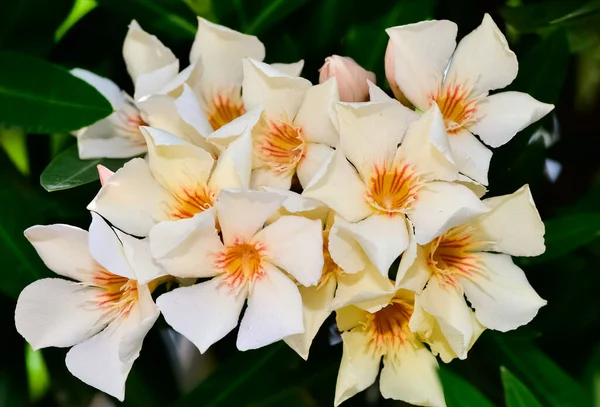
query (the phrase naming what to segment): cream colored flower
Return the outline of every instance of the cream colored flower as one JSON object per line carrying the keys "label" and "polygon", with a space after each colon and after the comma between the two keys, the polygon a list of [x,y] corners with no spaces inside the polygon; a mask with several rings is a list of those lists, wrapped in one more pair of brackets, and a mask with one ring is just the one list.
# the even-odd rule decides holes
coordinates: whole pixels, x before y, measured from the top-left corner
{"label": "cream colored flower", "polygon": [[387,29],[393,49],[389,51],[394,59],[394,63],[388,62],[388,73],[393,65],[393,74],[387,76],[390,83],[418,109],[425,111],[435,102],[441,110],[449,135],[450,146],[460,172],[483,184],[487,184],[487,174],[492,153],[473,134],[478,135],[488,146],[497,147],[506,143],[520,131],[549,113],[555,106],[538,102],[527,94],[513,91],[489,95],[489,91],[506,87],[515,79],[518,69],[517,56],[509,49],[506,39],[487,13],[481,25],[465,37],[456,45],[457,25],[449,21],[427,21]]}
{"label": "cream colored flower", "polygon": [[[190,231],[180,243],[176,257],[164,259],[156,255],[158,262],[164,266],[170,274],[180,277],[213,277],[209,280],[189,287],[179,288],[159,297],[157,303],[169,325],[189,339],[203,352],[237,326],[241,311],[248,298],[248,305],[240,324],[236,347],[241,350],[255,349],[304,331],[301,297],[293,277],[301,286],[317,285],[323,265],[321,221],[297,216],[283,216],[265,227],[265,223],[281,206],[284,198],[277,194],[259,191],[221,190],[215,206],[222,239],[215,228],[215,218],[206,212],[184,221],[190,226]],[[159,225],[151,236],[151,245],[161,247],[170,237],[169,228]],[[184,262],[194,267],[180,267]]]}
{"label": "cream colored flower", "polygon": [[306,185],[319,167],[333,152],[333,147],[338,144],[338,134],[334,126],[333,105],[338,99],[338,92],[334,77],[322,84],[314,86],[306,79],[291,76],[273,66],[249,59],[245,59],[244,63],[243,100],[249,112],[210,136],[209,140],[216,144],[227,142],[240,124],[247,127],[252,126],[253,148],[253,167],[251,183],[252,187],[267,186],[283,189],[289,189],[293,179],[296,174],[301,185]]}
{"label": "cream colored flower", "polygon": [[505,331],[512,330],[530,322],[546,302],[532,288],[522,270],[514,264],[510,256],[535,256],[544,252],[544,225],[539,216],[528,187],[524,186],[513,194],[486,199],[482,201],[492,210],[487,213],[453,228],[424,245],[417,245],[415,257],[407,256],[404,275],[398,276],[400,287],[408,286],[420,292],[415,303],[423,309],[415,312],[410,327],[428,340],[433,351],[440,354],[443,360],[448,361],[455,357],[465,358],[469,349],[484,328]]}
{"label": "cream colored flower", "polygon": [[355,306],[349,306],[336,311],[338,328],[342,331],[343,353],[337,380],[334,405],[338,405],[374,383],[379,373],[382,358],[383,366],[379,380],[379,388],[384,398],[390,398],[421,406],[445,406],[443,390],[437,374],[437,360],[409,328],[409,322],[413,314],[414,300],[414,293],[404,290],[399,290],[390,298],[382,298],[379,306],[368,311]]}
{"label": "cream colored flower", "polygon": [[66,364],[69,371],[84,382],[123,401],[125,390],[125,381],[134,362],[139,355],[143,339],[158,317],[159,312],[152,299],[151,292],[160,282],[155,280],[145,284],[140,282],[140,277],[159,274],[149,252],[147,239],[139,240],[114,230],[98,215],[92,214],[93,219],[89,232],[67,225],[33,226],[25,231],[25,235],[35,248],[47,267],[59,275],[73,280],[50,278],[39,280],[26,287],[19,296],[15,313],[16,328],[34,349],[52,346],[59,347],[72,347],[66,355]]}
{"label": "cream colored flower", "polygon": [[[322,167],[304,191],[303,195],[320,200],[329,206],[340,215],[334,224],[360,246],[382,275],[387,276],[389,268],[393,262],[408,246],[413,224],[416,241],[424,244],[452,227],[488,210],[471,190],[452,181],[458,180],[458,173],[453,163],[441,113],[435,104],[417,120],[413,121],[415,113],[397,103],[378,102],[361,104],[341,104],[337,105],[340,146]],[[353,264],[344,264],[342,259],[334,258],[348,274],[359,271]]]}

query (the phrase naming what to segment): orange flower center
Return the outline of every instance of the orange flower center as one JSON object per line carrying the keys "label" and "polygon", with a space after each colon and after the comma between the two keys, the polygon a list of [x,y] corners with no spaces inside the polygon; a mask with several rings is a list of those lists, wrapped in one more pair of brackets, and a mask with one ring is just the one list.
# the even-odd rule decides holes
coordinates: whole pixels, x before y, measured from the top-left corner
{"label": "orange flower center", "polygon": [[113,274],[104,269],[100,269],[95,274],[93,280],[95,286],[105,289],[102,293],[97,296],[97,300],[98,306],[106,310],[110,317],[115,319],[122,316],[127,316],[138,300],[138,290],[137,281]]}
{"label": "orange flower center", "polygon": [[240,92],[238,91],[234,91],[228,94],[218,94],[212,98],[207,107],[206,113],[210,124],[215,131],[239,117],[243,115],[246,111],[244,107]]}
{"label": "orange flower center", "polygon": [[306,145],[301,128],[295,127],[285,121],[273,120],[267,120],[256,126],[253,131],[254,145],[254,154],[263,164],[269,167],[275,172],[286,173],[294,170],[303,156]]}
{"label": "orange flower center", "polygon": [[440,90],[430,98],[437,103],[445,122],[448,133],[456,133],[462,129],[475,123],[476,103],[477,100],[470,97],[470,91],[463,86],[450,83],[443,85],[441,90]]}
{"label": "orange flower center", "polygon": [[456,286],[458,277],[470,277],[478,270],[479,264],[479,259],[476,253],[486,242],[476,242],[467,227],[462,226],[453,228],[444,234],[438,237],[424,247],[427,254],[427,263],[433,275],[438,277],[446,284]]}
{"label": "orange flower center", "polygon": [[259,243],[251,243],[238,241],[236,240],[232,245],[226,246],[222,252],[218,254],[215,263],[216,267],[225,274],[224,283],[233,290],[236,291],[245,285],[253,282],[261,278],[264,274],[263,260],[265,248]]}
{"label": "orange flower center", "polygon": [[388,305],[376,312],[367,314],[367,320],[363,323],[365,331],[369,338],[369,347],[370,351],[377,355],[394,355],[405,342],[412,340],[413,336],[408,326],[409,321],[414,309],[413,304],[401,298],[394,297]]}
{"label": "orange flower center", "polygon": [[418,190],[421,186],[417,175],[414,169],[410,164],[396,165],[389,169],[385,164],[381,166],[375,165],[367,185],[367,202],[378,211],[392,215],[396,213],[406,213],[412,203],[416,200]]}
{"label": "orange flower center", "polygon": [[173,195],[174,200],[170,204],[168,207],[168,213],[170,218],[174,220],[180,219],[184,219],[192,217],[196,214],[204,211],[212,207],[216,198],[216,193],[205,186],[201,186],[196,189],[182,189]]}

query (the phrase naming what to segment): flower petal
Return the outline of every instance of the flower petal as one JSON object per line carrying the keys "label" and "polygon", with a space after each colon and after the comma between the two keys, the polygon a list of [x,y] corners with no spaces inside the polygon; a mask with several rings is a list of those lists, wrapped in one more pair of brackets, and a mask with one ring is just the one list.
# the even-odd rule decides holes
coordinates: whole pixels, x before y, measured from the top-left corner
{"label": "flower petal", "polygon": [[107,78],[102,77],[84,69],[76,68],[70,71],[71,74],[83,80],[94,87],[97,90],[110,102],[114,110],[119,109],[125,102],[125,94],[114,82]]}
{"label": "flower petal", "polygon": [[443,182],[430,182],[418,192],[417,198],[410,210],[408,215],[415,227],[415,234],[417,243],[423,245],[451,228],[489,211],[488,207],[481,202],[473,192],[466,187],[458,184]]}
{"label": "flower petal", "polygon": [[403,288],[418,293],[422,291],[430,277],[431,273],[427,260],[427,256],[423,247],[417,244],[410,221],[406,221],[409,222],[409,243],[407,248],[402,255],[396,276],[396,280],[395,284],[397,288]]}
{"label": "flower petal", "polygon": [[[135,85],[134,99],[138,101],[147,96],[154,94],[166,94],[178,87],[181,86],[181,83],[184,78],[178,77],[179,67],[179,61],[176,60],[167,65],[150,72],[144,73],[137,78]],[[182,71],[182,74],[188,73]]]}
{"label": "flower petal", "polygon": [[78,150],[80,159],[110,158],[128,158],[144,154],[147,150],[146,144],[141,135],[132,136],[132,135],[123,130],[120,115],[127,114],[125,111],[117,111],[105,119],[103,119],[77,132],[78,146]]}
{"label": "flower petal", "polygon": [[455,23],[444,20],[439,21],[427,21],[390,28],[386,30],[393,46],[394,64],[394,78],[402,93],[418,108],[423,111],[429,108],[429,95],[438,88],[442,81],[443,75],[456,46],[457,27]]}
{"label": "flower petal", "polygon": [[[284,73],[289,76],[294,77],[299,77],[301,73],[304,66],[304,60],[300,60],[293,63],[273,63],[269,65],[274,68]],[[256,59],[258,58],[253,58]]]}
{"label": "flower petal", "polygon": [[395,287],[387,277],[382,276],[380,272],[372,265],[368,265],[364,270],[355,274],[343,274],[338,277],[338,287],[336,291],[334,300],[331,304],[331,310],[337,310],[352,305],[372,313],[377,311],[389,303],[396,291]]}
{"label": "flower petal", "polygon": [[270,262],[291,275],[301,284],[305,286],[311,286],[317,284],[321,276],[323,265],[323,253],[322,224],[321,220],[312,220],[298,216],[283,216],[254,235],[253,241],[264,244],[266,251],[266,259]]}
{"label": "flower petal", "polygon": [[346,273],[351,274],[356,273],[364,269],[369,262],[369,260],[363,249],[357,241],[353,233],[348,229],[351,224],[337,214],[334,223],[329,233],[328,248],[330,255],[334,262],[340,266]]}
{"label": "flower petal", "polygon": [[301,185],[309,185],[315,175],[323,165],[331,156],[334,152],[334,149],[325,144],[317,143],[307,143],[304,155],[297,168],[297,175]]}
{"label": "flower petal", "polygon": [[339,101],[338,90],[335,77],[321,84],[310,87],[306,92],[304,99],[294,120],[294,125],[302,128],[302,134],[308,143],[323,143],[329,146],[334,147],[338,145],[339,141],[338,133],[334,125],[334,121],[336,117],[334,106]]}
{"label": "flower petal", "polygon": [[[180,96],[175,101],[178,113],[182,120],[193,128],[204,141],[213,131],[206,115],[193,91],[187,84],[183,84],[183,90]],[[196,145],[200,146],[204,148],[204,145],[198,143],[199,139],[195,138],[190,141]]]}
{"label": "flower petal", "polygon": [[305,360],[307,360],[312,342],[322,325],[331,313],[330,304],[333,298],[336,287],[336,283],[334,279],[329,279],[326,284],[320,287],[298,287],[302,298],[303,312],[303,322],[306,332],[289,336],[284,339],[285,343],[289,346]]}
{"label": "flower petal", "polygon": [[103,218],[96,213],[92,212],[92,221],[89,230],[89,251],[97,262],[109,272],[129,279],[136,279],[136,274],[127,260],[123,246],[116,233],[106,222]]}
{"label": "flower petal", "polygon": [[377,375],[379,371],[380,357],[373,355],[369,350],[368,337],[363,333],[358,331],[356,332],[345,332],[342,334],[343,346],[343,354],[337,379],[334,403],[336,407],[346,400],[352,397],[356,394],[364,390],[375,382]]}
{"label": "flower petal", "polygon": [[247,291],[243,291],[236,294],[232,292],[228,285],[224,283],[223,277],[215,277],[209,281],[187,287],[181,287],[160,296],[157,300],[157,304],[168,324],[195,344],[202,353],[206,352],[209,347],[221,339],[237,326],[240,314],[246,299]]}
{"label": "flower petal", "polygon": [[462,39],[458,45],[452,59],[445,81],[459,85],[464,84],[471,88],[471,96],[476,98],[486,94],[491,90],[503,88],[510,84],[517,77],[518,65],[516,56],[510,49],[506,39],[489,15],[485,14],[481,25]]}
{"label": "flower petal", "polygon": [[478,253],[481,263],[481,271],[474,274],[468,278],[461,278],[459,282],[463,287],[467,298],[475,310],[477,319],[486,327],[504,332],[517,328],[530,322],[535,316],[540,308],[547,303],[534,290],[529,283],[523,271],[515,265],[509,255],[485,253]]}
{"label": "flower petal", "polygon": [[240,188],[245,189],[249,188],[252,168],[252,141],[250,129],[246,129],[242,134],[228,145],[220,154],[218,160],[210,178],[209,185],[215,191],[226,188]]}
{"label": "flower petal", "polygon": [[262,347],[280,340],[288,336],[304,332],[302,309],[302,300],[298,288],[291,279],[286,276],[273,265],[265,264],[265,273],[262,278],[258,279],[250,289],[248,296],[248,306],[241,321],[237,341],[237,348],[243,351]]}
{"label": "flower petal", "polygon": [[69,347],[89,338],[104,328],[103,319],[103,310],[97,307],[90,307],[89,302],[102,293],[101,289],[84,285],[61,279],[53,278],[46,278],[34,282],[23,289],[18,298],[15,313],[15,322],[17,331],[21,334],[34,349],[49,347]]}
{"label": "flower petal", "polygon": [[[336,310],[336,323],[339,331],[342,332],[350,330],[355,327],[363,323],[367,320],[368,315],[368,311],[364,310],[353,305],[351,305],[346,307]],[[382,303],[382,307],[390,303],[388,302]]]}
{"label": "flower petal", "polygon": [[513,194],[490,198],[483,201],[487,206],[492,207],[491,211],[475,220],[473,224],[477,240],[491,242],[488,250],[518,256],[536,256],[542,254],[545,250],[544,239],[545,227],[536,208],[529,186],[525,185]]}
{"label": "flower petal", "polygon": [[78,281],[87,282],[92,282],[93,274],[99,267],[98,263],[94,260],[90,253],[88,243],[88,232],[79,228],[68,225],[60,224],[41,226],[39,225],[31,227],[24,231],[25,236],[34,247],[42,260],[49,269],[58,274]]}
{"label": "flower petal", "polygon": [[300,107],[305,96],[306,91],[311,87],[311,83],[304,78],[288,76],[266,64],[250,59],[244,59],[243,64],[244,71],[243,88],[243,99],[245,108],[249,110],[255,107],[261,107],[263,108],[267,118],[285,118],[291,122],[296,115]]}
{"label": "flower petal", "polygon": [[493,152],[486,147],[474,136],[467,130],[463,129],[457,133],[453,134],[448,137],[454,161],[459,172],[484,185],[488,185],[488,172]]}
{"label": "flower petal", "polygon": [[303,195],[322,201],[349,221],[354,222],[364,219],[376,211],[366,202],[366,187],[359,177],[355,170],[339,149],[334,152],[329,160],[325,162],[304,190]]}
{"label": "flower petal", "polygon": [[106,184],[102,187],[92,202],[88,205],[87,209],[98,213],[116,227],[125,232],[137,236],[147,236],[154,223],[168,219],[165,209],[165,203],[171,199],[171,195],[153,178],[147,163],[144,159],[136,158],[127,163],[107,180]]}
{"label": "flower petal", "polygon": [[394,102],[399,103],[393,98],[388,95],[385,91],[369,80],[367,82],[369,89],[369,100],[373,102]]}
{"label": "flower petal", "polygon": [[115,230],[116,233],[123,246],[124,253],[135,274],[135,278],[139,284],[146,284],[157,278],[168,274],[164,268],[160,266],[158,262],[152,257],[149,238],[140,239],[121,232],[119,230]]}
{"label": "flower petal", "polygon": [[387,399],[394,399],[417,405],[437,407],[445,407],[444,395],[441,383],[437,373],[438,365],[434,356],[422,345],[405,344],[395,359],[384,357],[384,366],[381,372],[380,381],[380,390],[383,397]]}
{"label": "flower petal", "polygon": [[243,241],[249,241],[264,224],[268,218],[280,208],[285,198],[277,194],[259,191],[247,191],[226,189],[221,191],[215,205],[217,209],[219,222],[223,238],[223,242],[226,246],[231,245],[236,238],[240,239]]}
{"label": "flower petal", "polygon": [[539,120],[554,109],[554,105],[542,103],[525,93],[512,92],[503,92],[489,96],[477,104],[477,122],[468,129],[478,135],[488,145],[492,147],[498,147],[508,142],[520,131]]}

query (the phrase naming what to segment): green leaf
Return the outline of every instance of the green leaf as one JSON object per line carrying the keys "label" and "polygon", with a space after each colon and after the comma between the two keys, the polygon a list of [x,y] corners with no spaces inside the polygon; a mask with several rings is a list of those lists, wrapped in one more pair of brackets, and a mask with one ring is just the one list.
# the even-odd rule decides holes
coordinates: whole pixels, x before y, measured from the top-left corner
{"label": "green leaf", "polygon": [[539,257],[530,259],[531,263],[536,263],[549,261],[565,255],[580,247],[592,242],[596,237],[600,236],[600,213],[573,213],[562,217],[545,221],[546,232],[545,236],[546,252]]}
{"label": "green leaf", "polygon": [[45,169],[41,175],[40,182],[45,189],[50,192],[69,189],[95,181],[99,179],[97,168],[98,165],[102,165],[114,171],[123,166],[129,159],[109,159],[103,158],[99,159],[83,160],[79,159],[77,145],[73,145],[55,157],[49,165]]}
{"label": "green leaf", "polygon": [[49,389],[50,385],[50,377],[41,350],[34,351],[29,344],[26,344],[25,359],[29,388],[30,400],[34,402],[42,399]]}
{"label": "green leaf", "polygon": [[556,407],[579,407],[589,405],[589,401],[582,385],[576,381],[564,371],[544,353],[535,346],[529,340],[517,339],[512,339],[506,334],[491,335],[503,359],[503,364],[509,367],[511,371],[517,373],[523,380],[524,384],[529,387],[545,406]]}
{"label": "green leaf", "polygon": [[584,7],[585,0],[560,0],[556,1],[549,1],[524,4],[518,7],[505,7],[501,10],[501,14],[505,19],[508,24],[521,33],[528,33],[535,32],[540,29],[548,27],[554,23],[562,20],[567,19],[581,7]]}
{"label": "green leaf", "polygon": [[37,58],[7,51],[0,51],[0,111],[0,124],[19,126],[33,133],[45,133],[75,130],[93,123],[111,114],[112,108],[110,104],[95,88],[83,81],[73,76],[63,68]]}
{"label": "green leaf", "polygon": [[501,377],[504,389],[506,407],[542,407],[542,405],[528,388],[516,377],[507,369],[503,366],[501,366]]}
{"label": "green leaf", "polygon": [[490,401],[474,386],[466,380],[457,374],[453,372],[450,368],[445,365],[441,365],[439,373],[443,386],[447,407],[492,407],[495,405]]}
{"label": "green leaf", "polygon": [[276,23],[284,19],[302,6],[308,3],[311,0],[272,0],[263,7],[260,12],[244,30],[247,34],[258,35],[264,32]]}

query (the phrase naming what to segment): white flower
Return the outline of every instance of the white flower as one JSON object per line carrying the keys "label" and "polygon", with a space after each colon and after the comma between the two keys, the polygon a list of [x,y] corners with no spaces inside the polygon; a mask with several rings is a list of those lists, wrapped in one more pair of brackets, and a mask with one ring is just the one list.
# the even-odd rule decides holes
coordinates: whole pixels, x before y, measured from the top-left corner
{"label": "white flower", "polygon": [[179,138],[163,130],[147,127],[141,127],[142,132],[146,138],[148,146],[148,161],[138,158],[131,160],[109,178],[87,208],[100,214],[118,228],[127,233],[137,236],[148,236],[153,226],[162,221],[185,219],[211,208],[221,188],[248,188],[251,164],[251,138],[249,130],[240,136],[215,160],[210,153]]}
{"label": "white flower", "polygon": [[390,55],[394,57],[394,64],[388,63],[393,73],[389,81],[417,108],[425,112],[435,101],[443,114],[453,155],[460,172],[483,184],[487,184],[487,174],[492,153],[472,135],[477,134],[490,147],[498,147],[509,141],[514,135],[550,112],[555,106],[538,102],[527,94],[513,91],[489,95],[489,91],[506,87],[515,79],[518,69],[517,56],[509,49],[506,39],[487,13],[481,25],[465,37],[456,45],[457,25],[449,21],[427,21],[387,29],[391,43]]}
{"label": "white flower", "polygon": [[229,139],[238,125],[253,126],[253,166],[251,187],[266,186],[289,189],[296,174],[301,185],[306,185],[319,167],[333,152],[332,147],[338,144],[338,135],[333,123],[333,107],[338,98],[338,92],[334,77],[322,84],[314,86],[306,79],[290,76],[274,67],[251,59],[244,59],[243,100],[249,112],[213,134],[208,139],[215,143]]}
{"label": "white flower", "polygon": [[[388,270],[393,261],[407,248],[414,224],[416,242],[426,243],[446,230],[488,210],[471,190],[462,185],[448,181],[457,180],[458,174],[451,158],[441,113],[435,104],[417,120],[413,121],[415,113],[397,103],[378,102],[358,104],[341,104],[337,106],[340,135],[340,146],[320,170],[302,194],[322,201],[339,214],[335,225],[358,243],[383,276],[387,276]],[[359,271],[351,264],[342,264],[343,260],[334,258],[348,274]],[[407,127],[406,136],[402,138]]]}
{"label": "white flower", "polygon": [[372,385],[379,374],[381,361],[383,358],[383,366],[379,380],[379,388],[384,398],[390,398],[421,406],[445,406],[443,390],[437,372],[437,362],[431,353],[408,327],[413,311],[414,293],[404,290],[399,290],[390,298],[383,298],[379,306],[367,311],[355,306],[349,306],[336,311],[338,328],[342,331],[343,353],[337,380],[334,405],[336,406]]}
{"label": "white flower", "polygon": [[[492,209],[487,213],[455,227],[428,243],[417,247],[415,256],[407,261],[406,274],[399,276],[401,286],[406,286],[406,280],[412,280],[411,288],[422,292],[417,296],[418,306],[422,308],[411,322],[411,329],[418,332],[431,343],[432,350],[440,354],[443,360],[448,361],[454,357],[465,358],[469,349],[484,328],[507,331],[529,323],[546,302],[532,288],[522,270],[512,262],[511,256],[535,256],[544,252],[544,225],[539,216],[528,187],[524,186],[513,194],[491,198],[482,201]],[[465,296],[474,310],[466,303]]]}
{"label": "white flower", "polygon": [[[237,349],[244,350],[258,348],[304,331],[301,298],[292,276],[301,286],[317,285],[323,265],[321,221],[295,216],[283,216],[267,226],[262,226],[280,207],[284,199],[280,195],[258,191],[222,190],[215,205],[223,241],[216,231],[214,218],[205,212],[185,221],[191,225],[191,231],[179,248],[177,263],[187,262],[195,267],[177,267],[174,262],[163,263],[160,257],[157,262],[164,264],[170,274],[180,277],[214,277],[208,281],[189,287],[179,288],[158,297],[157,304],[169,324],[189,339],[203,352],[237,326],[242,307],[248,298],[248,306],[241,321],[237,341]],[[163,246],[163,239],[169,240],[168,229],[163,229],[164,235],[154,233],[151,237],[151,245]]]}
{"label": "white flower", "polygon": [[92,214],[93,219],[89,232],[66,225],[35,226],[26,230],[25,234],[47,266],[56,273],[76,281],[54,278],[48,278],[36,281],[25,288],[19,296],[15,313],[15,321],[18,332],[36,349],[52,346],[61,347],[72,347],[66,357],[67,367],[72,374],[86,383],[123,401],[126,378],[141,349],[143,339],[158,317],[159,312],[151,297],[151,291],[158,285],[157,280],[145,285],[137,281],[140,275],[157,274],[150,269],[157,267],[150,257],[147,241],[136,239],[112,229],[98,215]]}

